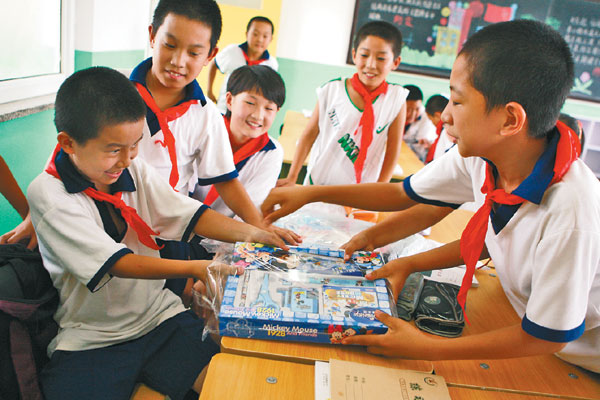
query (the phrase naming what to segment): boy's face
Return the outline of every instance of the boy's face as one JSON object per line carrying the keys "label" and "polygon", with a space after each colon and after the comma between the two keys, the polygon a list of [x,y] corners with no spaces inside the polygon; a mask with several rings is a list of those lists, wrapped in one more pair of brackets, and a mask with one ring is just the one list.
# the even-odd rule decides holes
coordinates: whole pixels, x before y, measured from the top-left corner
{"label": "boy's face", "polygon": [[161,26],[154,32],[151,24],[149,28],[150,44],[152,48],[152,67],[151,72],[153,80],[165,88],[181,90],[198,76],[203,67],[207,65],[216,54],[217,49],[210,50],[210,43],[212,32],[210,27],[204,23],[171,13],[165,17]]}
{"label": "boy's face", "polygon": [[384,82],[389,72],[395,70],[400,63],[401,57],[394,58],[393,48],[391,44],[380,37],[374,36],[368,36],[360,42],[357,48],[352,50],[353,62],[355,63],[359,79],[368,89],[372,91]]}
{"label": "boy's face", "polygon": [[128,167],[133,159],[137,156],[139,142],[142,138],[144,119],[134,122],[127,122],[104,126],[100,131],[98,136],[81,145],[76,142],[66,132],[59,132],[58,139],[61,147],[70,157],[74,165],[80,173],[94,184],[99,191],[108,192],[109,186],[117,181],[124,169]]}
{"label": "boy's face", "polygon": [[449,136],[455,138],[460,153],[463,157],[476,156],[486,156],[491,154],[490,150],[497,147],[500,137],[499,133],[504,123],[504,118],[499,109],[494,109],[487,113],[486,108],[486,101],[482,93],[473,87],[470,80],[470,69],[467,61],[464,56],[459,56],[455,62],[451,72],[450,81],[450,101],[441,115]]}
{"label": "boy's face", "polygon": [[256,91],[245,91],[234,96],[229,92],[226,94],[227,106],[231,113],[230,128],[232,134],[239,143],[244,143],[251,139],[255,138],[268,131],[272,124],[278,109],[277,105]]}
{"label": "boy's face", "polygon": [[246,37],[249,49],[257,54],[261,54],[265,51],[272,40],[272,28],[270,24],[266,22],[260,21],[253,21],[247,33]]}
{"label": "boy's face", "polygon": [[422,106],[422,101],[420,100],[407,100],[406,103],[406,124],[410,124],[415,122],[417,119]]}

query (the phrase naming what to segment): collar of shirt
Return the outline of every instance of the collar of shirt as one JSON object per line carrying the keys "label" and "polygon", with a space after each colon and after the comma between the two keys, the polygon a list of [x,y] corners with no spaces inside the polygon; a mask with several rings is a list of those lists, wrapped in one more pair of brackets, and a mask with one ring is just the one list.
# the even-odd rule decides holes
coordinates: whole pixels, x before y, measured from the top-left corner
{"label": "collar of shirt", "polygon": [[[68,193],[72,194],[81,192],[89,187],[95,188],[95,185],[81,174],[75,167],[66,153],[62,150],[60,150],[55,159],[55,163],[56,169]],[[110,189],[111,194],[119,192],[131,192],[136,191],[135,184],[131,175],[126,168],[115,183],[111,184]]]}
{"label": "collar of shirt", "polygon": [[[276,149],[276,146],[270,139],[267,143],[259,152],[264,152]],[[239,162],[235,165],[237,171],[239,172],[246,164],[251,157],[249,157]]]}
{"label": "collar of shirt", "polygon": [[[174,106],[176,106],[191,100],[197,100],[204,107],[206,103],[206,99],[201,88],[196,79],[195,79],[185,87],[185,95],[183,99]],[[152,66],[152,56],[143,61],[132,71],[129,79],[134,82],[141,83],[147,90],[146,77],[148,72]],[[147,106],[147,113],[146,118],[150,131],[151,135],[153,135],[161,129],[157,118],[153,111]]]}
{"label": "collar of shirt", "polygon": [[[551,181],[554,175],[554,165],[559,137],[560,137],[557,128],[553,128],[549,135],[547,147],[536,163],[531,173],[512,193],[521,197],[532,203],[539,205],[543,198],[543,196]],[[497,235],[501,230],[509,221],[516,212],[520,206],[520,205],[499,205],[497,209],[492,211],[490,215],[492,225]],[[497,178],[498,173],[496,167],[488,160],[483,159],[492,166],[494,177]]]}
{"label": "collar of shirt", "polygon": [[[239,46],[243,51],[244,53],[248,54],[248,44],[249,43],[245,42],[239,45]],[[259,59],[262,60],[268,60],[270,57],[268,50],[265,50]]]}

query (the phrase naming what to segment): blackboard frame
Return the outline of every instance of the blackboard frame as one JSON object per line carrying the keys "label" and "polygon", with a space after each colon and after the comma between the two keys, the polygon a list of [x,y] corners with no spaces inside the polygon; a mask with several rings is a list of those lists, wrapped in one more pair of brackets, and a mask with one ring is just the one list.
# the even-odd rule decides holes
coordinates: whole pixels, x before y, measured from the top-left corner
{"label": "blackboard frame", "polygon": [[[446,79],[450,77],[451,68],[432,67],[424,65],[419,66],[403,63],[402,62],[395,71],[404,72],[420,75]],[[376,2],[381,3],[381,1],[375,0],[356,0],[354,10],[346,63],[350,65],[354,65],[352,58],[352,53],[354,38],[360,22],[365,20],[358,17],[362,4],[370,4]],[[570,91],[569,98],[593,102],[600,103],[600,92],[597,88],[596,91],[589,95],[575,91]],[[566,0],[571,2],[578,1],[582,3],[592,3],[587,5],[582,4],[583,7],[597,7],[600,12],[600,0]],[[547,13],[549,14],[556,0],[542,0],[548,2],[548,8]],[[600,36],[596,41],[596,46],[600,46]],[[600,21],[600,14],[592,17],[598,17],[597,21]],[[595,70],[600,69],[600,64],[594,69]],[[405,45],[402,46],[404,51]],[[517,2],[520,0],[513,0]],[[598,79],[600,82],[600,75]]]}

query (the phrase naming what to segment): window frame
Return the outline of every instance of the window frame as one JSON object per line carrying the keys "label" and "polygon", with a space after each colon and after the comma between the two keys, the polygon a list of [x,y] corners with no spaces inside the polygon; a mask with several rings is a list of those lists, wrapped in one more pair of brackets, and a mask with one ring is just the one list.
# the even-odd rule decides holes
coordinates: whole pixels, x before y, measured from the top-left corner
{"label": "window frame", "polygon": [[0,83],[0,114],[8,113],[36,106],[42,103],[48,104],[53,102],[53,96],[52,100],[48,101],[48,97],[54,95],[62,83],[74,70],[74,23],[75,19],[74,0],[61,0],[61,41],[60,48],[61,52],[60,71],[59,73],[33,77],[19,78],[4,81]]}

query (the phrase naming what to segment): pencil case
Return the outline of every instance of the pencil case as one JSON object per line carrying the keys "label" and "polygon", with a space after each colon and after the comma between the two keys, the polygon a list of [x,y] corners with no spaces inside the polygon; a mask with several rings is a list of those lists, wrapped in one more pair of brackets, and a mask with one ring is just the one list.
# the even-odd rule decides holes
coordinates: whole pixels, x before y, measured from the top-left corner
{"label": "pencil case", "polygon": [[412,319],[416,309],[425,280],[423,275],[420,273],[411,273],[407,279],[399,295],[396,306],[399,317],[408,321]]}
{"label": "pencil case", "polygon": [[464,318],[463,311],[457,300],[457,295],[460,289],[458,286],[446,283],[437,282],[430,280],[425,280],[424,284],[415,313],[415,323],[417,327],[424,331],[441,336],[448,337],[457,337],[461,335],[464,327]]}

